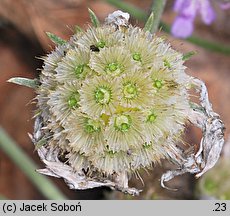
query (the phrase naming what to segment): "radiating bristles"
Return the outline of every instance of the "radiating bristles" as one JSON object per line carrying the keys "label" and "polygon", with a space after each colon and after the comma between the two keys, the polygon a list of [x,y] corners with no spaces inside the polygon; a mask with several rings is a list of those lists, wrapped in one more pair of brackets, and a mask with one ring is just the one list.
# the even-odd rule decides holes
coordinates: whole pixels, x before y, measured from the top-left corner
{"label": "radiating bristles", "polygon": [[116,77],[120,77],[122,75],[131,71],[135,70],[135,64],[131,58],[131,54],[128,50],[123,47],[119,46],[116,46],[107,48],[102,49],[99,53],[93,53],[90,62],[90,67],[100,75],[107,75],[111,77],[112,78]]}
{"label": "radiating bristles", "polygon": [[106,149],[102,152],[99,152],[91,157],[92,163],[99,171],[106,174],[107,175],[124,171],[129,171],[130,169],[130,161],[129,157],[126,152],[121,151],[117,152],[118,151],[112,151],[108,149]]}
{"label": "radiating bristles", "polygon": [[137,111],[135,111],[130,112],[124,112],[117,114],[113,115],[110,119],[109,125],[106,127],[105,132],[105,138],[107,141],[109,149],[113,151],[121,151],[119,150],[128,151],[130,148],[135,147],[139,147],[144,140],[143,139],[143,125],[141,121],[141,113]]}
{"label": "radiating bristles", "polygon": [[66,52],[69,48],[70,47],[66,44],[61,46],[57,46],[55,50],[50,53],[52,54],[48,54],[47,57],[43,57],[44,61],[43,69],[40,76],[40,81],[41,85],[36,89],[37,97],[36,95],[38,109],[41,110],[41,115],[44,119],[45,122],[49,120],[50,114],[49,108],[50,108],[47,104],[48,99],[49,101],[50,96],[50,92],[55,89],[57,85],[57,81],[55,79],[55,74],[56,74],[55,70],[57,66],[57,65],[62,59],[65,56]]}
{"label": "radiating bristles", "polygon": [[160,160],[164,158],[164,156],[162,152],[161,151],[161,146],[158,145],[157,141],[155,142],[154,140],[147,143],[147,142],[141,145],[142,146],[138,149],[133,150],[131,156],[131,166],[133,170],[139,169],[142,168],[150,168],[153,164],[158,163],[160,163]]}
{"label": "radiating bristles", "polygon": [[[89,27],[89,28],[84,35],[76,41],[76,45],[85,49],[90,49],[95,52],[95,51],[98,52],[102,49],[106,47],[119,46],[122,42],[122,40],[124,36],[122,32],[118,31],[116,31],[114,27],[110,26],[104,26],[96,28],[93,27]],[[94,51],[93,49],[94,47]]]}
{"label": "radiating bristles", "polygon": [[135,71],[134,71],[124,75],[124,76],[121,80],[119,86],[119,91],[120,105],[124,107],[133,108],[138,108],[143,109],[146,107],[153,105],[154,101],[153,95],[154,91],[152,85],[152,81],[148,73],[144,74],[143,71],[139,71],[137,70]]}
{"label": "radiating bristles", "polygon": [[136,27],[136,28],[129,27],[129,32],[128,33],[129,35],[130,36],[125,38],[125,46],[130,52],[133,60],[140,63],[142,67],[142,69],[146,69],[147,70],[152,67],[156,58],[156,45],[153,41],[149,40],[148,34],[144,32],[140,29]]}
{"label": "radiating bristles", "polygon": [[82,87],[80,90],[80,103],[82,112],[86,113],[87,114],[93,118],[97,117],[97,118],[101,116],[102,114],[111,115],[115,112],[119,103],[118,98],[118,90],[119,84],[118,80],[111,82],[111,80],[109,76],[102,76],[100,77],[96,77],[91,79],[87,79],[83,82]]}
{"label": "radiating bristles", "polygon": [[89,162],[87,157],[82,154],[75,152],[71,152],[65,157],[68,159],[68,163],[74,168],[74,171],[78,172],[84,170],[82,169],[87,170],[90,166],[90,162]]}
{"label": "radiating bristles", "polygon": [[103,121],[99,119],[97,120],[91,118],[78,112],[79,111],[73,111],[71,116],[66,120],[64,125],[65,131],[67,135],[67,139],[69,140],[69,145],[74,151],[79,152],[82,154],[89,155],[93,153],[97,150],[99,149],[103,149],[105,147],[104,136],[103,138],[104,134],[103,135],[104,128]]}
{"label": "radiating bristles", "polygon": [[77,81],[74,81],[70,82],[66,82],[62,85],[58,86],[55,91],[52,91],[52,92],[49,99],[47,103],[50,107],[51,113],[56,116],[56,121],[60,121],[61,125],[71,113],[71,112],[79,107],[80,96],[79,92],[80,86]]}
{"label": "radiating bristles", "polygon": [[89,64],[90,57],[90,53],[89,51],[82,48],[75,48],[68,50],[68,51],[66,55],[63,59],[58,65],[58,66],[55,70],[57,74],[56,73],[56,78],[58,82],[63,83],[69,81],[74,81],[72,80],[79,81],[79,82],[85,79],[86,76],[90,76],[91,74],[91,70],[88,64]]}
{"label": "radiating bristles", "polygon": [[57,66],[58,62],[60,62],[65,55],[66,53],[66,51],[71,47],[67,44],[65,44],[63,45],[55,47],[57,48],[45,57],[43,57],[44,61],[43,69],[42,74],[45,74],[43,75],[47,76],[51,73],[55,73],[55,69]]}

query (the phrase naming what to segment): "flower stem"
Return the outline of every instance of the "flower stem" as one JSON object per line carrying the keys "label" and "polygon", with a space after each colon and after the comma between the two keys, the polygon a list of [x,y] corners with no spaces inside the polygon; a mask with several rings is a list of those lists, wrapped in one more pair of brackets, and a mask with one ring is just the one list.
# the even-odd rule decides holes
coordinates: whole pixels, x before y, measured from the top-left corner
{"label": "flower stem", "polygon": [[48,178],[37,173],[36,172],[37,167],[35,163],[27,156],[9,136],[0,125],[0,147],[14,162],[25,174],[31,181],[42,194],[48,199],[68,199],[63,194]]}
{"label": "flower stem", "polygon": [[153,13],[154,17],[154,22],[153,20],[152,26],[151,33],[155,33],[158,29],[160,22],[162,14],[164,10],[164,8],[166,4],[167,0],[154,0],[153,2],[152,9],[151,9]]}
{"label": "flower stem", "polygon": [[[186,39],[189,42],[199,46],[211,51],[218,52],[226,55],[230,55],[230,47],[228,46],[222,45],[216,42],[208,41],[198,37],[192,36]],[[148,17],[145,11],[129,3],[124,2],[119,0],[104,0],[107,2],[119,8],[120,9],[125,11],[129,13],[129,14],[137,19],[142,21],[146,21]],[[160,28],[167,33],[170,33],[170,26],[162,22],[160,22]]]}
{"label": "flower stem", "polygon": [[0,200],[7,200],[7,198],[3,195],[0,194]]}

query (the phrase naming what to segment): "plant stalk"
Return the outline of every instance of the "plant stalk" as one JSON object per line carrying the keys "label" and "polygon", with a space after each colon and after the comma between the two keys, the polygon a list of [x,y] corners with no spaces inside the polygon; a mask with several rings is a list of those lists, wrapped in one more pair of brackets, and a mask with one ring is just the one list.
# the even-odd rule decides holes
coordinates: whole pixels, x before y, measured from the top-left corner
{"label": "plant stalk", "polygon": [[152,26],[151,33],[153,33],[157,32],[160,23],[161,17],[163,13],[167,0],[153,0],[152,8],[151,9],[153,13],[154,17],[154,20]]}
{"label": "plant stalk", "polygon": [[67,198],[48,178],[39,174],[35,171],[38,167],[37,166],[25,153],[9,136],[0,125],[0,149],[2,149],[12,160],[25,174],[43,195],[45,198],[50,199],[56,200],[59,199],[63,200]]}

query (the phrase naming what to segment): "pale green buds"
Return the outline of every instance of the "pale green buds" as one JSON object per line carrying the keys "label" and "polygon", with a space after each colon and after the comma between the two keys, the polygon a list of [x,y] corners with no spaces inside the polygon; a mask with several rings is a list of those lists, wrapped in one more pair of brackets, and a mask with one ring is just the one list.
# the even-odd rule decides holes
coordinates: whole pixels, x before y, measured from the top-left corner
{"label": "pale green buds", "polygon": [[77,78],[81,77],[80,76],[84,71],[84,69],[85,65],[83,63],[82,65],[78,65],[76,66],[74,71],[76,75]]}
{"label": "pale green buds", "polygon": [[129,115],[125,115],[121,114],[121,115],[116,117],[115,120],[114,125],[115,129],[116,129],[122,132],[127,132],[129,129],[132,123],[131,117]]}
{"label": "pale green buds", "polygon": [[79,93],[77,92],[78,93],[74,93],[69,97],[68,102],[69,107],[72,108],[76,107],[77,108],[78,107],[78,103],[80,99],[79,97],[80,97]]}
{"label": "pale green buds", "polygon": [[135,53],[133,54],[132,55],[133,59],[136,61],[141,61],[141,54],[139,53]]}
{"label": "pale green buds", "polygon": [[88,134],[93,133],[99,131],[100,131],[101,128],[99,123],[97,121],[90,119],[86,119],[84,128],[85,128],[86,133],[90,133]]}
{"label": "pale green buds", "polygon": [[109,89],[105,87],[100,87],[96,89],[95,94],[95,99],[97,103],[104,104],[108,104],[110,102],[112,94],[110,89]]}
{"label": "pale green buds", "polygon": [[130,82],[126,83],[123,85],[123,91],[124,97],[128,99],[128,98],[131,99],[137,97],[138,91],[136,86],[134,82],[134,84]]}
{"label": "pale green buds", "polygon": [[146,121],[151,123],[155,122],[155,121],[157,117],[156,113],[155,115],[154,112],[152,112],[152,113],[148,115]]}

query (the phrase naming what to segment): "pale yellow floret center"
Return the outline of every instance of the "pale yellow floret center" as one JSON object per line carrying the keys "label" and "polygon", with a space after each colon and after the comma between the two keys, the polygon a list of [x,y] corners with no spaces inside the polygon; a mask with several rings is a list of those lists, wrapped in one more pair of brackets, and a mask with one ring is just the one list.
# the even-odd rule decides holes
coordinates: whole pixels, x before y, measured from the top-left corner
{"label": "pale yellow floret center", "polygon": [[71,108],[78,108],[79,107],[78,103],[80,99],[80,95],[77,91],[76,93],[73,93],[68,99],[68,106]]}
{"label": "pale yellow floret center", "polygon": [[105,67],[105,71],[107,74],[114,75],[118,75],[122,73],[123,71],[123,66],[120,64],[116,62],[114,62],[107,64],[107,66]]}
{"label": "pale yellow floret center", "polygon": [[109,88],[105,87],[100,87],[98,88],[97,88],[94,94],[96,102],[100,104],[108,104],[110,102],[111,98],[111,90]]}
{"label": "pale yellow floret center", "polygon": [[163,81],[158,79],[155,79],[153,85],[155,88],[160,89],[163,87]]}
{"label": "pale yellow floret center", "polygon": [[125,98],[129,99],[133,99],[137,97],[138,96],[138,92],[136,84],[134,84],[130,82],[129,82],[123,85],[123,93]]}
{"label": "pale yellow floret center", "polygon": [[115,120],[114,125],[116,129],[123,132],[127,132],[130,128],[132,123],[131,117],[128,115],[121,115],[115,118]]}
{"label": "pale yellow floret center", "polygon": [[153,112],[152,112],[147,116],[146,120],[147,122],[152,123],[156,121],[157,115]]}
{"label": "pale yellow floret center", "polygon": [[132,54],[133,59],[136,61],[141,61],[142,60],[141,55],[140,53],[136,52]]}
{"label": "pale yellow floret center", "polygon": [[74,70],[76,77],[79,78],[81,77],[85,69],[86,65],[84,64],[79,64],[81,65],[77,65]]}
{"label": "pale yellow floret center", "polygon": [[99,122],[96,121],[91,119],[86,119],[84,127],[85,131],[85,132],[90,134],[95,132],[99,132],[101,130],[101,126],[100,126]]}

